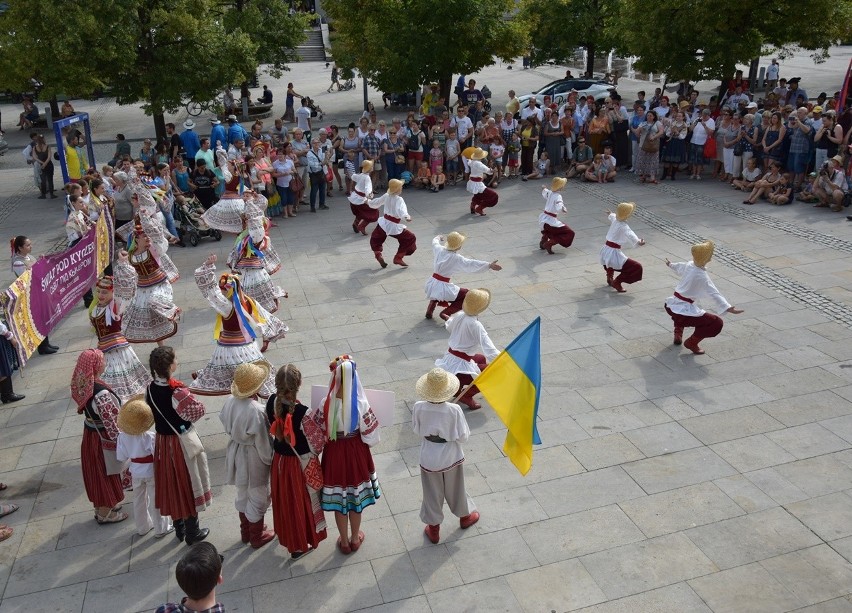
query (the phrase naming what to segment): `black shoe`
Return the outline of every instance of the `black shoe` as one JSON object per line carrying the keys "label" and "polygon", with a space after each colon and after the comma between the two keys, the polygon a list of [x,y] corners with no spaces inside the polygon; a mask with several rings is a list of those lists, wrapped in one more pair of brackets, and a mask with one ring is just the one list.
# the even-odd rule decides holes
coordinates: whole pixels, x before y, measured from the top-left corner
{"label": "black shoe", "polygon": [[203,541],[209,534],[209,528],[200,529],[199,527],[198,516],[190,517],[185,520],[185,528],[186,530],[185,541],[187,545],[191,545],[197,542]]}
{"label": "black shoe", "polygon": [[174,528],[174,534],[178,541],[183,542],[186,535],[185,523],[183,519],[174,520],[173,524]]}
{"label": "black shoe", "polygon": [[8,395],[1,398],[3,404],[12,403],[24,399],[25,397],[24,395],[16,394],[13,392]]}
{"label": "black shoe", "polygon": [[0,381],[0,401],[4,404],[12,403],[24,399],[25,395],[14,394],[11,378],[8,377]]}
{"label": "black shoe", "polygon": [[312,213],[316,213],[317,212],[316,208],[312,206],[310,209],[310,210]]}
{"label": "black shoe", "polygon": [[60,347],[52,345],[53,344],[48,344],[48,347],[56,351],[59,351]]}
{"label": "black shoe", "polygon": [[326,205],[319,205],[319,209],[322,210],[329,210],[329,207]]}
{"label": "black shoe", "polygon": [[41,195],[36,199],[46,199],[46,197],[43,193],[42,195]]}
{"label": "black shoe", "polygon": [[40,347],[38,350],[38,354],[43,355],[48,355],[57,353],[58,349],[59,348],[54,348],[49,345],[43,348]]}

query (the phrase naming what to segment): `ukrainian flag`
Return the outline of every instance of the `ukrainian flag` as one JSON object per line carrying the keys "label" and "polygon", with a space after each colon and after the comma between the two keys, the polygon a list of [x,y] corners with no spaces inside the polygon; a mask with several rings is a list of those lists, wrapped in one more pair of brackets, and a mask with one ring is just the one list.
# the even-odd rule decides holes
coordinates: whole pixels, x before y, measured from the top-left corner
{"label": "ukrainian flag", "polygon": [[540,317],[537,317],[524,331],[481,372],[474,382],[478,388],[508,429],[503,450],[522,475],[528,474],[532,464],[532,444],[541,444],[536,424],[541,385],[540,334]]}

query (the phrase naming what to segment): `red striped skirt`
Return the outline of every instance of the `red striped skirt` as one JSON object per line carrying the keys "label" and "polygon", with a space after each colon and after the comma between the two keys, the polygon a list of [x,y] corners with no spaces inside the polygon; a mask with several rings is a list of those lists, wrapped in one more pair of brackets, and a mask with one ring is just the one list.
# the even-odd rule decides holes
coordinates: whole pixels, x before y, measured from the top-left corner
{"label": "red striped skirt", "polygon": [[88,499],[96,507],[113,507],[123,500],[124,496],[120,474],[114,475],[107,475],[103,456],[101,440],[98,433],[85,427],[81,444],[81,466],[84,485]]}
{"label": "red striped skirt", "polygon": [[317,533],[310,498],[307,491],[304,476],[299,459],[294,456],[285,456],[274,452],[271,470],[271,490],[274,530],[281,544],[291,553],[308,551],[309,547],[314,548],[328,536],[326,530]]}
{"label": "red striped skirt", "polygon": [[346,514],[350,511],[361,513],[367,506],[374,504],[381,495],[381,491],[375,469],[374,463],[369,446],[361,440],[359,435],[327,441],[321,460],[324,482],[321,500],[321,505],[324,510]]}
{"label": "red striped skirt", "polygon": [[169,516],[175,519],[182,519],[197,515],[191,482],[178,435],[163,435],[157,432],[155,441],[154,462],[155,484],[155,506],[163,516]]}

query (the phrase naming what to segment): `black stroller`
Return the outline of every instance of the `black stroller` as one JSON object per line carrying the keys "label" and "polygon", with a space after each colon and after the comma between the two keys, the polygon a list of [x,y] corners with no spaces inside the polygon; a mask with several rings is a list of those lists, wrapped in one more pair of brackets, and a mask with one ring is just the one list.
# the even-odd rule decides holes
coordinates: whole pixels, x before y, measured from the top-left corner
{"label": "black stroller", "polygon": [[204,212],[204,208],[196,198],[191,198],[183,198],[177,201],[175,209],[176,211],[175,220],[178,225],[178,229],[181,235],[181,239],[187,240],[193,247],[197,245],[201,237],[210,237],[217,241],[223,239],[220,230],[209,228],[203,220],[201,216]]}

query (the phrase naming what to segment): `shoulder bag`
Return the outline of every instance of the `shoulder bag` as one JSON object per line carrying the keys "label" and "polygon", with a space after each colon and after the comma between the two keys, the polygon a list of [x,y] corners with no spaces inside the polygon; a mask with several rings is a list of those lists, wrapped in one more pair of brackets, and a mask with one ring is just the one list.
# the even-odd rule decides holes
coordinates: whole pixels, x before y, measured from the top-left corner
{"label": "shoulder bag", "polygon": [[284,440],[300,462],[306,484],[310,488],[318,491],[322,489],[324,484],[323,477],[322,468],[317,455],[311,452],[303,456],[298,453],[288,439],[284,437]]}
{"label": "shoulder bag", "polygon": [[183,432],[179,433],[163,414],[154,401],[153,397],[149,391],[146,395],[151,405],[160,415],[178,437],[184,456],[185,460],[189,461],[204,451],[203,445],[197,432],[196,428],[193,427]]}
{"label": "shoulder bag", "polygon": [[650,127],[642,143],[641,147],[642,151],[649,153],[655,153],[659,152],[660,146],[660,139],[651,139],[651,132]]}
{"label": "shoulder bag", "polygon": [[304,189],[304,183],[298,173],[294,172],[291,176],[289,187],[290,191],[294,193],[298,193]]}

